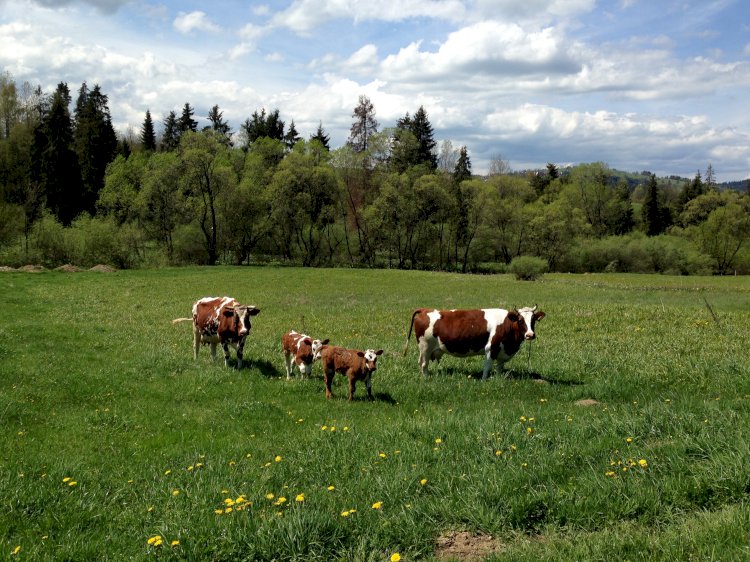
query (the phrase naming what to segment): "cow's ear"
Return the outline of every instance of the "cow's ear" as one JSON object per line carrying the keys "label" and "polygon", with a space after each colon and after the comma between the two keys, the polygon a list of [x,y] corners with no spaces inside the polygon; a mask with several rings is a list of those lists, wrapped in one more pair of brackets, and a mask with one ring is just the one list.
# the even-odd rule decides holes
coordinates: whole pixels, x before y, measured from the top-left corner
{"label": "cow's ear", "polygon": [[545,314],[542,310],[534,315],[537,321],[538,321],[545,317]]}
{"label": "cow's ear", "polygon": [[303,343],[304,343],[308,345],[312,345],[312,339],[308,337],[308,338],[303,339]]}
{"label": "cow's ear", "polygon": [[376,355],[380,356],[383,352],[383,350],[381,349],[375,352]]}
{"label": "cow's ear", "polygon": [[328,339],[324,339],[326,340],[321,341],[321,345],[326,345],[328,344],[330,340]]}
{"label": "cow's ear", "polygon": [[235,313],[235,309],[232,307],[225,307],[222,311],[222,315],[226,317],[232,317]]}
{"label": "cow's ear", "polygon": [[251,316],[254,316],[260,313],[261,310],[260,309],[253,306],[251,307],[249,307],[248,312]]}
{"label": "cow's ear", "polygon": [[361,351],[357,351],[357,355],[360,357],[364,358],[365,357],[365,353]]}
{"label": "cow's ear", "polygon": [[512,310],[508,312],[507,317],[509,319],[513,322],[518,322],[521,317],[519,313],[514,310]]}

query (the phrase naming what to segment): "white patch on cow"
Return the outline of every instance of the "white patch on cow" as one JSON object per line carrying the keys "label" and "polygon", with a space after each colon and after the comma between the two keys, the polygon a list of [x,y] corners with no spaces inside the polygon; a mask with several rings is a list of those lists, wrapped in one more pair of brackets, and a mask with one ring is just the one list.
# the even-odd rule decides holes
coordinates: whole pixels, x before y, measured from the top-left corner
{"label": "white patch on cow", "polygon": [[485,353],[487,358],[489,359],[491,350],[491,343],[497,331],[497,327],[503,323],[508,315],[508,311],[505,309],[494,308],[492,309],[482,309],[485,319],[487,323],[488,339],[485,345]]}
{"label": "white patch on cow", "polygon": [[525,322],[527,331],[524,335],[525,339],[534,339],[535,335],[532,326],[532,322],[534,313],[536,307],[532,308],[528,307],[525,307],[518,310],[519,313],[523,318]]}
{"label": "white patch on cow", "polygon": [[367,349],[365,353],[365,360],[369,362],[375,362],[377,359],[377,355],[374,349]]}

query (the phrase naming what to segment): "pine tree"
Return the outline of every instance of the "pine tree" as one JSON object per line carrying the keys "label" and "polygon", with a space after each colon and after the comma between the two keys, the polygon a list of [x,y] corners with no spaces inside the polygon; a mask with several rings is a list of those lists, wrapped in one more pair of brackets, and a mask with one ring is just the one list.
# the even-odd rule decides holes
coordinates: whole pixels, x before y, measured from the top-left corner
{"label": "pine tree", "polygon": [[319,122],[319,125],[317,129],[315,134],[310,137],[310,140],[316,140],[324,146],[326,150],[330,150],[330,136],[326,134],[322,126],[322,122]]}
{"label": "pine tree", "polygon": [[423,163],[427,164],[430,170],[435,170],[437,167],[437,156],[435,153],[436,142],[434,136],[433,128],[429,121],[427,113],[422,105],[411,120],[409,129],[418,141],[418,151],[417,156],[418,160],[417,164]]}
{"label": "pine tree", "polygon": [[270,138],[275,140],[284,141],[284,122],[280,119],[279,110],[276,109],[267,115],[264,107],[259,114],[257,110],[252,114],[251,119],[246,119],[241,128],[244,134],[246,143],[245,149],[249,148],[254,142],[261,138]]}
{"label": "pine tree", "polygon": [[149,151],[156,151],[156,137],[152,117],[149,109],[147,109],[141,131],[140,140],[144,150]]}
{"label": "pine tree", "polygon": [[453,179],[456,184],[460,185],[460,183],[471,178],[472,175],[471,170],[471,162],[467,152],[467,147],[463,146],[459,152],[459,157],[453,172]]}
{"label": "pine tree", "polygon": [[375,118],[376,113],[374,106],[368,97],[364,95],[360,95],[358,104],[355,108],[352,115],[356,119],[352,125],[350,131],[350,135],[347,144],[349,144],[354,152],[362,152],[367,150],[370,137],[377,132],[379,124]]}
{"label": "pine tree", "polygon": [[659,192],[655,174],[652,174],[647,185],[646,196],[642,208],[642,219],[647,236],[654,236],[663,233],[668,225],[668,211],[661,203],[659,199]]}
{"label": "pine tree", "polygon": [[183,107],[182,113],[177,123],[180,134],[190,131],[192,132],[196,132],[198,123],[193,118],[194,110],[189,103],[185,103]]}
{"label": "pine tree", "polygon": [[210,123],[210,129],[220,134],[225,140],[224,145],[231,145],[231,129],[228,123],[223,120],[223,112],[219,111],[219,105],[214,105],[209,112],[207,117]]}
{"label": "pine tree", "polygon": [[294,146],[301,138],[297,131],[293,120],[292,120],[289,127],[288,131],[284,137],[284,140],[288,150],[291,150]]}
{"label": "pine tree", "polygon": [[180,138],[180,132],[178,126],[177,119],[175,111],[170,111],[164,121],[164,133],[163,133],[161,146],[163,151],[173,151],[179,146]]}

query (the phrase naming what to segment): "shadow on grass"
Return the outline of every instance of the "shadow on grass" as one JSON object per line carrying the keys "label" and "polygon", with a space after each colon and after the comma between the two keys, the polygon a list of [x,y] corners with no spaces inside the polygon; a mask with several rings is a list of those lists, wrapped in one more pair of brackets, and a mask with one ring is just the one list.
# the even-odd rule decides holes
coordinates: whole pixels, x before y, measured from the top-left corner
{"label": "shadow on grass", "polygon": [[[521,370],[505,370],[499,373],[497,372],[491,372],[488,378],[496,378],[518,380],[532,380],[554,385],[571,386],[584,385],[582,381],[576,380],[560,379],[541,374],[535,371]],[[441,377],[454,377],[456,376],[465,377],[480,381],[482,380],[482,372],[468,372],[460,367],[446,366],[430,372],[428,379],[436,376]]]}
{"label": "shadow on grass", "polygon": [[257,369],[261,375],[267,378],[278,378],[286,375],[284,370],[278,369],[271,361],[255,359],[243,365],[243,370],[248,368],[253,369]]}

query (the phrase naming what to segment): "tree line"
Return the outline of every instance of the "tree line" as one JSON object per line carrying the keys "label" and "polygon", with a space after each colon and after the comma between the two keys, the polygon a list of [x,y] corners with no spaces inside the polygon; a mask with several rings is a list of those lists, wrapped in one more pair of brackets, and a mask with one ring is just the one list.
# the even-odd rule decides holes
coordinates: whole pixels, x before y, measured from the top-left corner
{"label": "tree line", "polygon": [[468,148],[437,141],[425,107],[407,112],[390,127],[380,127],[372,100],[362,95],[353,110],[349,140],[341,147],[333,148],[322,124],[306,140],[299,135],[293,120],[287,125],[277,110],[256,110],[234,133],[216,104],[206,116],[207,125],[199,130],[194,108],[187,102],[180,112],[168,111],[158,134],[149,108],[139,131],[119,138],[112,127],[107,95],[83,82],[74,101],[65,82],[49,95],[24,83],[20,88],[7,72],[0,79],[0,262],[8,264],[110,263],[122,268],[171,264],[283,263],[313,266],[391,267],[470,272],[505,271],[517,258],[533,256],[551,271],[616,271],[688,273],[750,273],[750,193],[718,189],[711,164],[691,180],[646,175],[646,181],[630,182],[599,161],[562,169],[550,162],[544,170],[514,173],[500,155],[494,156],[487,176],[473,175]]}

